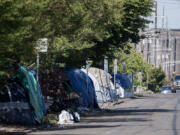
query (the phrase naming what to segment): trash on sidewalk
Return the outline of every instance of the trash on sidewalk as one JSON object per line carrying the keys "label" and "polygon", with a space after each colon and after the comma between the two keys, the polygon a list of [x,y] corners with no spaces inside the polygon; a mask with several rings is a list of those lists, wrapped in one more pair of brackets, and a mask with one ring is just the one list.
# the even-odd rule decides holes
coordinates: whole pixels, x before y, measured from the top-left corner
{"label": "trash on sidewalk", "polygon": [[80,117],[79,113],[75,112],[74,115],[75,115],[74,120],[76,122],[80,122]]}
{"label": "trash on sidewalk", "polygon": [[68,111],[62,110],[60,116],[59,114],[59,119],[58,124],[63,124],[61,125],[66,124],[74,124],[74,119],[72,115],[72,113],[71,115]]}
{"label": "trash on sidewalk", "polygon": [[59,119],[58,124],[62,125],[67,124],[74,124],[76,122],[80,122],[80,116],[78,112],[73,112],[72,110],[66,111],[67,110],[62,110],[60,114],[59,115]]}

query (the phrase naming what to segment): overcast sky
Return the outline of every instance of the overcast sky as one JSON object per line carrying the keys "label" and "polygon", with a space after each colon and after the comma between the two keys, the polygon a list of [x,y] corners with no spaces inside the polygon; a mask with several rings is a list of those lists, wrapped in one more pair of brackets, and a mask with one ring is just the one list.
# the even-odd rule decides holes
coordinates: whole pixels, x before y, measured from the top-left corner
{"label": "overcast sky", "polygon": [[[167,25],[168,23],[168,28],[173,29],[180,29],[180,0],[157,0],[158,6],[158,28],[162,28],[163,21],[163,17],[164,18],[164,28],[165,27],[167,26],[166,23]],[[150,18],[154,21],[154,16],[156,15],[154,15]],[[151,24],[150,26],[151,28],[154,27],[154,24]],[[164,13],[165,17],[164,17],[163,16],[163,6],[164,8]]]}

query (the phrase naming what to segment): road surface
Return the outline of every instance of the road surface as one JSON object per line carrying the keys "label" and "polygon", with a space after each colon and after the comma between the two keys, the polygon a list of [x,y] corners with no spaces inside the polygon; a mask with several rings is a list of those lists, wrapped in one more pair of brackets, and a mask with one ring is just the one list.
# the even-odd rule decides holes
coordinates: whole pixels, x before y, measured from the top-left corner
{"label": "road surface", "polygon": [[153,94],[149,95],[139,96],[133,99],[127,99],[122,103],[117,104],[113,107],[111,111],[104,112],[98,113],[93,114],[88,117],[83,118],[79,124],[76,124],[71,127],[63,129],[59,128],[55,128],[50,130],[36,131],[29,133],[29,135],[68,135],[176,135],[180,134],[180,91],[175,94],[161,95],[163,94]]}

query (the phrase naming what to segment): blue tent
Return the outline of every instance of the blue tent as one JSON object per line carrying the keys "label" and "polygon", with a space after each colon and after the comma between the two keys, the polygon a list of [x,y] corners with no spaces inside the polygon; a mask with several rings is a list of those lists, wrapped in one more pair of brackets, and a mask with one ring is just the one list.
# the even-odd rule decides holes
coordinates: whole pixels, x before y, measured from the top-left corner
{"label": "blue tent", "polygon": [[72,69],[68,71],[67,70],[66,74],[69,79],[73,89],[79,93],[81,94],[80,101],[81,105],[85,107],[97,107],[97,101],[96,99],[94,86],[92,81],[87,74],[82,71],[79,69]]}
{"label": "blue tent", "polygon": [[[133,85],[128,76],[124,74],[118,73],[116,75],[116,83],[118,83],[124,90],[128,90],[132,89]],[[112,82],[114,79],[114,73],[111,73],[112,77]]]}

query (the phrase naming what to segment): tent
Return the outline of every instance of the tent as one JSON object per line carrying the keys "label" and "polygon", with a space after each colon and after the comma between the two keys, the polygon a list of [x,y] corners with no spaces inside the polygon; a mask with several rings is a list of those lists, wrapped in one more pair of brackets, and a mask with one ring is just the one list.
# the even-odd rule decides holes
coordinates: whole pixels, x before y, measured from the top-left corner
{"label": "tent", "polygon": [[0,119],[8,123],[31,125],[37,123],[41,123],[46,110],[45,107],[44,101],[42,97],[42,93],[41,92],[39,83],[37,82],[33,73],[33,70],[29,71],[24,67],[20,66],[16,73],[11,79],[5,86],[4,88],[0,93],[0,97],[6,97],[6,100],[5,98],[1,98],[0,103],[1,101],[0,114]]}
{"label": "tent", "polygon": [[[119,96],[124,98],[125,97],[132,97],[134,95],[133,90],[133,85],[128,76],[124,74],[118,73],[116,75],[116,84],[117,92]],[[113,77],[112,80],[114,80],[114,73],[111,73],[112,77]]]}
{"label": "tent", "polygon": [[103,91],[103,93],[105,97],[106,101],[111,101],[115,99],[116,99],[116,94],[117,96],[116,92],[118,91],[116,91],[112,82],[111,79],[112,78],[110,74],[108,72],[106,75],[106,72],[104,70],[92,67],[88,69],[88,72],[92,74],[96,79],[101,87]]}
{"label": "tent", "polygon": [[32,125],[36,124],[36,122],[33,117],[32,113],[32,109],[28,102],[0,102],[0,121],[7,124],[15,124],[28,125]]}
{"label": "tent", "polygon": [[20,84],[13,79],[11,79],[0,92],[0,121],[4,123],[11,124],[16,124],[29,125],[33,125],[36,123],[33,117],[31,108],[29,104],[28,94],[27,93]]}
{"label": "tent", "polygon": [[36,80],[37,82],[38,96],[41,98],[42,102],[42,106],[44,116],[46,113],[46,108],[44,99],[42,93],[41,85],[40,84],[37,80],[36,76],[37,74],[35,70],[31,69],[28,71],[31,72]]}
{"label": "tent", "polygon": [[33,74],[29,71],[26,70],[26,68],[21,66],[18,70],[16,74],[15,75],[14,77],[13,75],[13,79],[15,79],[21,84],[24,89],[28,94],[29,101],[30,105],[32,108],[32,112],[33,116],[37,123],[41,123],[44,115],[43,111],[43,107],[42,96],[39,90],[38,85],[36,79],[35,79]]}
{"label": "tent", "polygon": [[99,84],[97,80],[94,76],[94,75],[89,72],[87,74],[87,70],[83,69],[80,69],[89,76],[93,82],[95,90],[97,102],[99,103],[100,102],[106,102],[106,94],[104,93],[102,88]]}
{"label": "tent", "polygon": [[85,107],[91,107],[89,108],[98,107],[96,100],[95,91],[94,86],[92,81],[84,72],[79,69],[70,69],[72,70],[65,71],[67,76],[70,80],[70,84],[71,84],[73,89],[79,93],[81,94],[80,100],[80,104]]}

